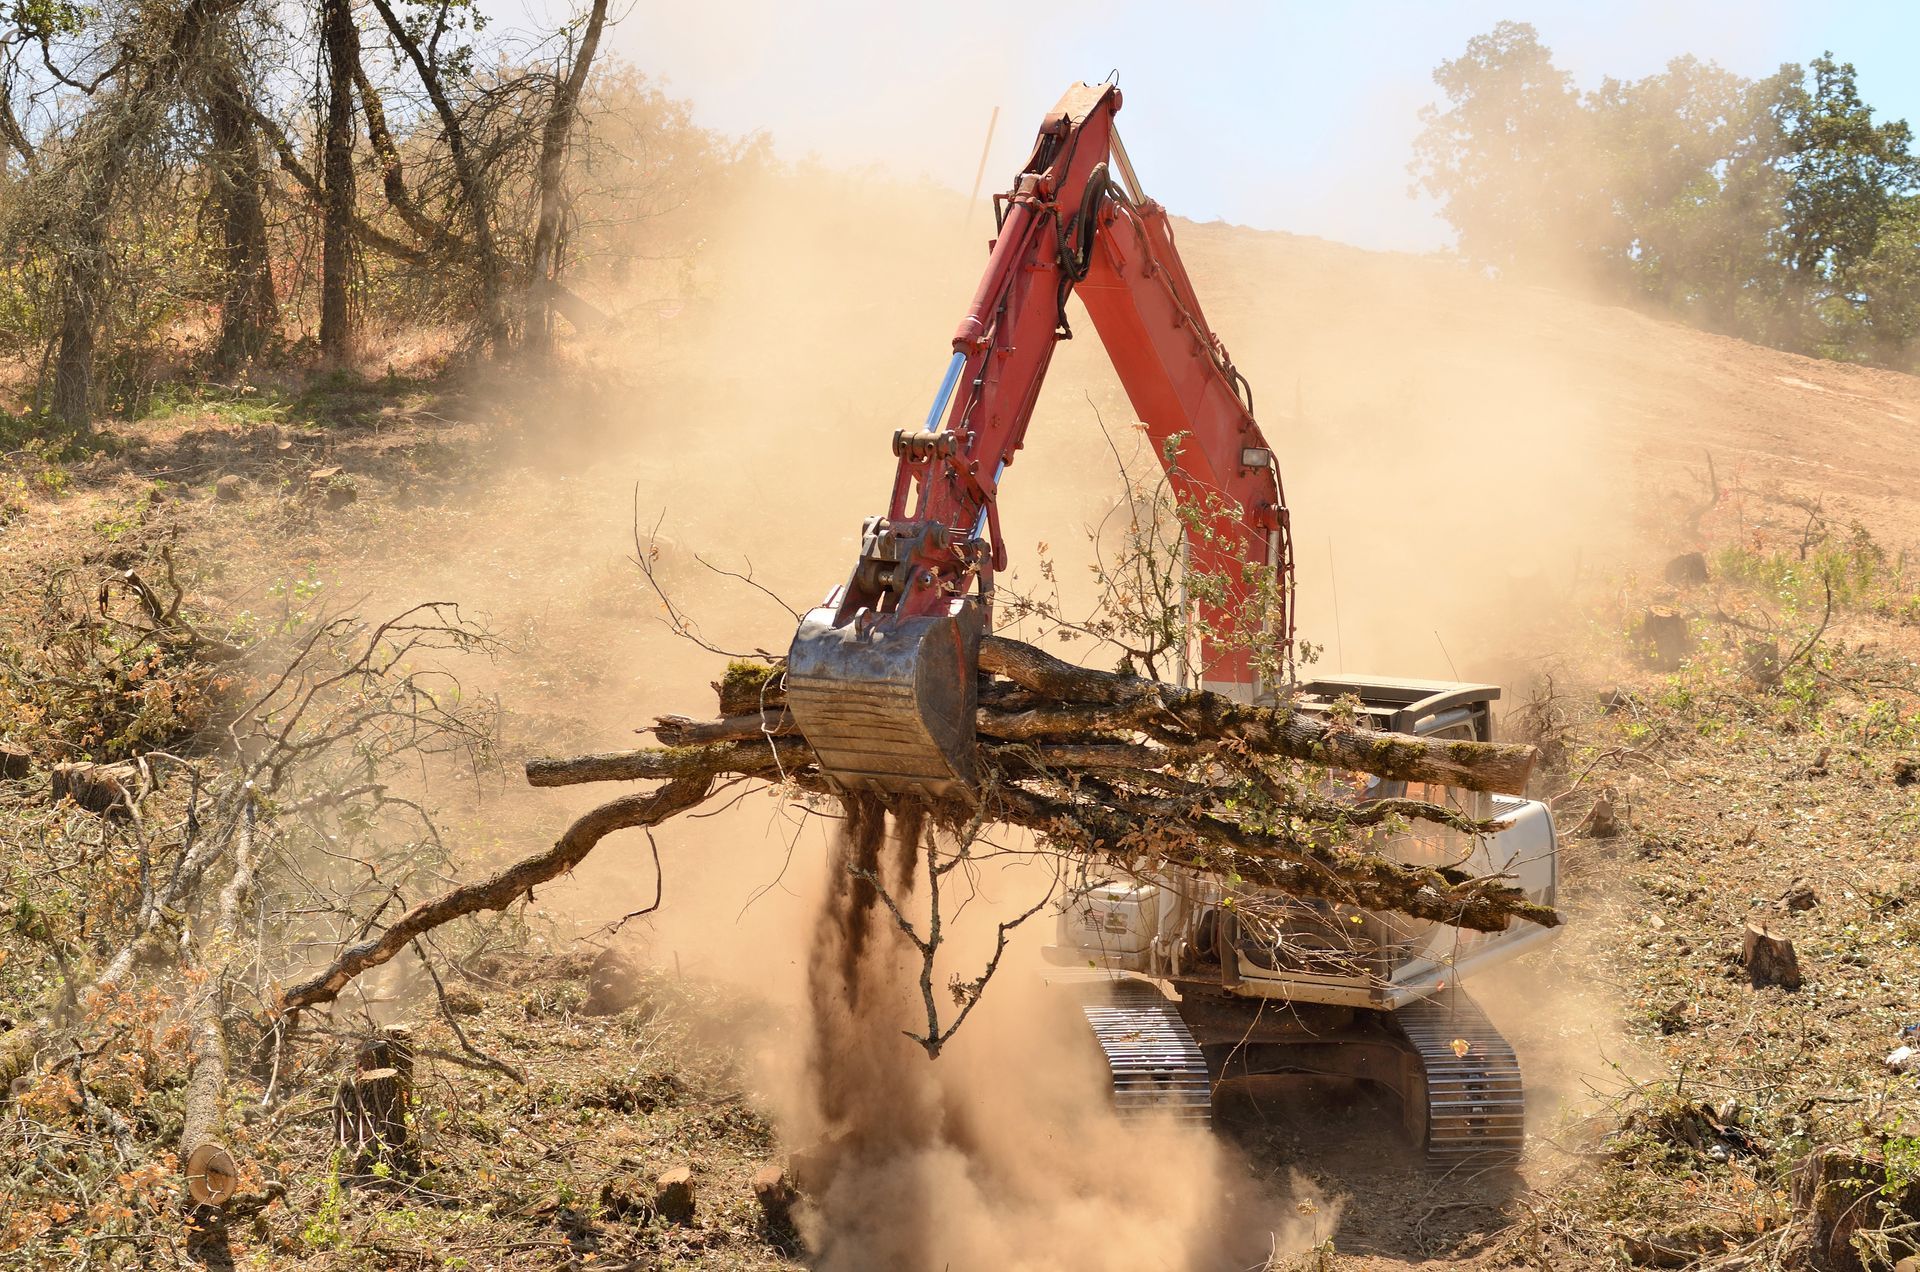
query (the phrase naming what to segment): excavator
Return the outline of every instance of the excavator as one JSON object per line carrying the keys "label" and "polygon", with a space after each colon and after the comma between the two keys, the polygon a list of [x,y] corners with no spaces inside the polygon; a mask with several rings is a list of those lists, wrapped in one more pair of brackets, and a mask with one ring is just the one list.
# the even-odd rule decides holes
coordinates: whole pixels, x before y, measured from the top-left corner
{"label": "excavator", "polygon": [[[952,338],[950,358],[923,426],[893,434],[897,471],[884,513],[866,519],[852,575],[803,617],[788,652],[787,704],[830,779],[845,790],[968,801],[979,792],[975,730],[980,636],[991,626],[996,576],[1009,567],[998,502],[1004,476],[1020,450],[1057,342],[1071,337],[1067,301],[1078,296],[1189,519],[1183,546],[1186,568],[1220,582],[1204,591],[1190,674],[1202,687],[1250,703],[1285,696],[1307,709],[1359,711],[1373,727],[1445,739],[1492,741],[1497,686],[1351,676],[1294,677],[1292,532],[1273,451],[1254,416],[1252,390],[1205,319],[1164,207],[1146,196],[1114,125],[1122,94],[1113,82],[1071,87],[1045,119],[1011,190],[994,198],[997,229],[984,275]],[[1112,1075],[1113,1102],[1123,1114],[1165,1116],[1205,1125],[1224,1083],[1303,1074],[1372,1083],[1398,1096],[1407,1133],[1436,1163],[1514,1159],[1525,1141],[1521,1077],[1515,1052],[1461,987],[1477,972],[1551,939],[1557,929],[1520,925],[1492,934],[1279,896],[1260,906],[1203,872],[1167,870],[1145,877],[1091,880],[1071,891],[1045,955],[1070,985]],[[1533,899],[1552,904],[1558,878],[1551,813],[1539,802],[1353,777],[1356,798],[1414,795],[1505,825],[1497,834],[1466,837],[1451,831],[1403,835],[1393,851],[1510,878]],[[1261,574],[1277,583],[1277,604],[1245,605]],[[1252,609],[1262,613],[1257,633],[1235,629]]]}

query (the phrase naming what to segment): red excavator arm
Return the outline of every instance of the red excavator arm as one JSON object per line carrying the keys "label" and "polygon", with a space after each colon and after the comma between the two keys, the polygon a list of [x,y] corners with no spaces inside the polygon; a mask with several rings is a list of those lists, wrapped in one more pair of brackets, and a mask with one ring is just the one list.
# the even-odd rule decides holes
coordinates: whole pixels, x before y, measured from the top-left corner
{"label": "red excavator arm", "polygon": [[1001,479],[1021,446],[1057,340],[1071,337],[1065,309],[1068,296],[1078,292],[1184,509],[1188,571],[1210,582],[1195,591],[1202,633],[1198,678],[1208,687],[1249,699],[1262,687],[1248,647],[1264,641],[1280,666],[1290,662],[1292,568],[1288,519],[1273,457],[1253,416],[1250,390],[1207,323],[1176,249],[1166,210],[1143,196],[1112,124],[1122,99],[1116,85],[1072,87],[1045,121],[1013,189],[995,200],[1001,222],[984,277],[954,336],[949,367],[923,429],[894,434],[897,471],[887,511],[864,524],[860,559],[849,581],[806,617],[789,653],[789,705],[828,773],[843,785],[950,796],[971,790],[977,639],[989,624],[994,575],[1008,565],[997,502]]}

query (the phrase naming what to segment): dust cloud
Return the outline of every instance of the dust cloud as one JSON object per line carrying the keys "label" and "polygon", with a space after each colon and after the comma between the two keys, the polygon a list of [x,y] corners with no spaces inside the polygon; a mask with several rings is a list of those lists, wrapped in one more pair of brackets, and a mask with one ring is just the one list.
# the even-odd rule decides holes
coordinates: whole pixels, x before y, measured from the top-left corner
{"label": "dust cloud", "polygon": [[1311,1243],[1312,1226],[1230,1163],[1228,1154],[1204,1134],[1171,1124],[1122,1125],[1105,1103],[1105,1069],[1063,991],[1043,987],[1031,968],[1009,969],[942,1055],[931,1062],[906,1032],[928,1028],[919,1010],[921,959],[894,923],[895,910],[911,916],[926,824],[911,803],[889,817],[873,797],[848,799],[813,940],[808,982],[811,1035],[805,1079],[783,1121],[805,1147],[795,1158],[796,1174],[810,1196],[801,1227],[822,1268],[1134,1269],[1257,1265]]}

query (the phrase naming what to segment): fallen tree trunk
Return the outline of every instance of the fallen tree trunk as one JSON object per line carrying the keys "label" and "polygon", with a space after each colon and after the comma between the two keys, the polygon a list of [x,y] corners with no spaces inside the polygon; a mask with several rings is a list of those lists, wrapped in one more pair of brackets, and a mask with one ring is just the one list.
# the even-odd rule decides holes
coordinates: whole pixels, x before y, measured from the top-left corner
{"label": "fallen tree trunk", "polygon": [[192,1064],[184,1095],[184,1118],[179,1147],[187,1196],[194,1205],[222,1207],[238,1186],[239,1168],[225,1145],[228,1063],[221,1009],[226,954],[239,925],[239,914],[253,886],[255,811],[252,783],[246,783],[234,843],[234,872],[219,896],[217,915],[198,966],[203,977],[190,1011],[189,1035]]}
{"label": "fallen tree trunk", "polygon": [[[1173,749],[1157,761],[1141,752],[1134,763],[1145,768],[1195,758],[1195,749],[1233,745],[1264,756],[1377,775],[1383,778],[1515,795],[1523,793],[1537,753],[1531,746],[1441,740],[1378,732],[1285,704],[1267,707],[1239,703],[1223,695],[1132,676],[1075,666],[1022,642],[989,636],[981,642],[980,667],[1030,692],[1016,705],[984,701],[975,724],[989,753],[996,742],[1071,741],[1148,735]],[[799,735],[798,726],[778,695],[765,694],[769,706],[700,722],[681,715],[658,717],[652,732],[671,749]],[[741,705],[748,676],[734,668],[721,691],[723,707]],[[592,757],[609,765],[605,781],[650,775],[615,757]],[[540,769],[529,767],[529,779],[540,786],[558,762],[540,761]]]}
{"label": "fallen tree trunk", "polygon": [[1416,738],[1343,725],[1329,717],[1284,704],[1272,707],[1250,706],[1206,690],[1183,688],[1140,677],[1074,666],[1023,642],[988,635],[981,641],[980,666],[1048,699],[1075,705],[1016,713],[982,713],[981,732],[1004,739],[1090,731],[1080,720],[1095,722],[1091,731],[1174,730],[1201,739],[1233,740],[1265,755],[1368,773],[1389,779],[1431,783],[1513,795],[1522,794],[1536,755],[1533,747]]}

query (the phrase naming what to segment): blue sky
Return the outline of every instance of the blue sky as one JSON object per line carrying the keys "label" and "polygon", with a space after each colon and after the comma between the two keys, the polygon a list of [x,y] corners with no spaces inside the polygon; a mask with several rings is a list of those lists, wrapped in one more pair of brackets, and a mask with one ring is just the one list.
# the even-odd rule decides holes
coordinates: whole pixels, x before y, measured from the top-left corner
{"label": "blue sky", "polygon": [[[1700,2],[1318,3],[1141,3],[963,6],[865,0],[706,0],[702,3],[631,0],[608,46],[694,103],[701,122],[733,133],[766,130],[780,154],[848,166],[876,165],[963,189],[970,187],[993,107],[1002,109],[984,184],[1002,188],[1023,159],[1038,121],[1071,79],[1099,79],[1117,67],[1125,99],[1119,126],[1147,189],[1177,214],[1316,235],[1375,248],[1423,250],[1445,245],[1449,234],[1430,206],[1408,196],[1406,166],[1420,106],[1435,99],[1430,70],[1503,17],[1531,22],[1581,86],[1654,72],[1673,56],[1689,52],[1751,77],[1830,50],[1858,67],[1863,95],[1881,115],[1920,120],[1920,0]],[[505,24],[552,20],[571,11],[566,0],[482,0]]]}

